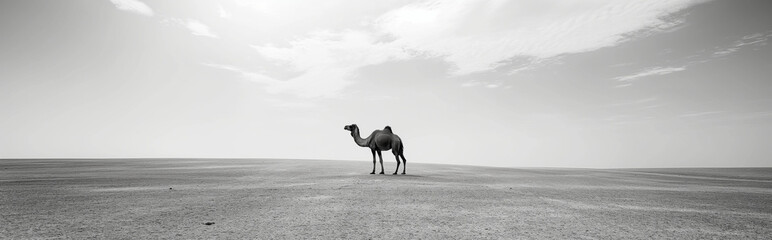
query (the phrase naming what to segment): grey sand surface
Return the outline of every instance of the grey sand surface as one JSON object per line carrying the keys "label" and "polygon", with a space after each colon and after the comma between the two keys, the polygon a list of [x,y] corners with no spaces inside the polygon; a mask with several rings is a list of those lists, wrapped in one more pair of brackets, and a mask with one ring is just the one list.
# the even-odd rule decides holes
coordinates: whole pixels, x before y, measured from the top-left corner
{"label": "grey sand surface", "polygon": [[[642,239],[656,238],[695,239],[713,238],[762,239],[772,236],[772,169],[631,169],[609,170],[581,169],[515,169],[408,163],[407,175],[370,175],[371,161],[341,161],[230,159],[149,159],[29,160],[0,160],[0,238],[226,238],[351,238],[355,239],[528,238],[578,239],[583,238]],[[385,163],[387,173],[395,167],[396,162]]]}

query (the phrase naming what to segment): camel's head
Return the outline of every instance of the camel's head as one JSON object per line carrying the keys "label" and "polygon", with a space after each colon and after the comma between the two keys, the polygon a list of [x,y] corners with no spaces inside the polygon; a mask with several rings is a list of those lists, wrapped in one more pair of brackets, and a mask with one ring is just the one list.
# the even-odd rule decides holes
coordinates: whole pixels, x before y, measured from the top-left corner
{"label": "camel's head", "polygon": [[344,126],[344,130],[351,131],[355,131],[353,130],[358,128],[356,124],[352,124]]}

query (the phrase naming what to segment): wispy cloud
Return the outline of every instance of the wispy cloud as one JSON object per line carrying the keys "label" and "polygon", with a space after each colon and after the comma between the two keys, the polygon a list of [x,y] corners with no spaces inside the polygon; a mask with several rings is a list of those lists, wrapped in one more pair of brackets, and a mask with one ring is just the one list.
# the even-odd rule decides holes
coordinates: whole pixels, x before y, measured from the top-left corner
{"label": "wispy cloud", "polygon": [[210,63],[202,63],[202,65],[218,69],[225,70],[237,73],[243,76],[247,80],[252,81],[258,83],[270,85],[278,85],[281,81],[275,79],[270,77],[263,74],[246,71],[238,67],[230,65]]}
{"label": "wispy cloud", "polygon": [[502,80],[496,81],[490,81],[470,80],[472,81],[468,81],[461,84],[461,87],[477,87],[481,86],[487,88],[496,88],[503,87],[508,88],[511,86],[505,86],[505,84]]}
{"label": "wispy cloud", "polygon": [[[442,59],[454,67],[450,73],[457,75],[493,70],[498,67],[507,66],[509,60],[516,57],[529,60],[515,69],[511,73],[532,69],[548,62],[548,60],[564,54],[586,52],[615,45],[653,33],[669,31],[682,24],[682,20],[668,16],[703,1],[688,0],[634,1],[616,1],[612,0],[569,2],[559,0],[529,1],[466,0],[462,1],[425,1],[404,6],[388,12],[370,21],[365,21],[362,28],[353,29],[316,31],[282,45],[258,44],[252,45],[261,55],[302,74],[301,78],[316,76],[315,81],[345,82],[358,67],[420,57],[429,57]],[[482,84],[488,87],[497,87],[499,84]]]}
{"label": "wispy cloud", "polygon": [[622,76],[614,78],[614,79],[623,83],[616,87],[624,87],[629,86],[633,83],[630,82],[637,80],[641,78],[652,76],[664,75],[685,70],[687,67],[653,67],[655,68],[650,68],[630,75]]}
{"label": "wispy cloud", "polygon": [[351,30],[340,32],[330,32],[326,31],[314,32],[309,37],[290,42],[288,47],[278,47],[270,45],[256,46],[251,46],[263,56],[278,62],[293,71],[302,72],[299,76],[286,80],[282,87],[276,89],[289,91],[304,97],[334,97],[344,88],[351,84],[350,77],[356,69],[364,66],[377,64],[393,60],[405,59],[410,55],[398,46],[387,42],[382,42],[380,37],[364,32]]}
{"label": "wispy cloud", "polygon": [[212,32],[207,25],[205,25],[197,20],[193,20],[189,19],[186,23],[185,26],[190,30],[193,35],[200,36],[215,38],[219,37],[213,33]]}
{"label": "wispy cloud", "polygon": [[343,78],[336,78],[337,81],[317,81],[327,76],[342,76],[346,73],[320,70],[305,74],[301,76],[286,80],[279,80],[263,73],[252,72],[243,69],[236,66],[210,63],[204,63],[205,66],[228,71],[235,73],[242,77],[243,79],[264,85],[266,92],[273,94],[290,94],[297,97],[304,98],[333,98],[338,97],[340,91],[351,83]]}
{"label": "wispy cloud", "polygon": [[769,32],[751,34],[744,36],[740,39],[735,41],[728,46],[720,48],[712,53],[712,57],[723,57],[736,52],[742,48],[746,46],[755,46],[767,44],[768,40],[772,37],[772,31],[767,31]]}
{"label": "wispy cloud", "polygon": [[718,50],[704,52],[687,57],[686,63],[680,67],[654,67],[635,73],[628,75],[617,77],[613,79],[621,82],[616,86],[617,88],[631,86],[633,81],[637,80],[640,78],[660,75],[664,75],[685,70],[687,67],[699,64],[707,63],[714,59],[727,56],[736,52],[743,48],[750,46],[762,46],[768,43],[769,39],[772,38],[772,31],[768,31],[766,32],[748,34],[726,46],[715,48]]}
{"label": "wispy cloud", "polygon": [[170,23],[182,26],[188,29],[190,33],[196,36],[208,37],[213,38],[220,38],[212,32],[208,26],[195,19],[185,19],[185,20],[177,18],[167,18],[161,22]]}
{"label": "wispy cloud", "polygon": [[253,45],[252,47],[264,56],[284,63],[298,71],[308,71],[323,68],[347,68],[351,70],[363,66],[381,63],[391,60],[406,59],[409,55],[403,48],[390,42],[382,42],[380,37],[364,31],[347,30],[341,32],[321,31],[313,32],[306,38],[291,41],[288,47],[279,47],[271,45]]}
{"label": "wispy cloud", "polygon": [[143,2],[136,0],[110,0],[116,7],[116,8],[120,10],[132,12],[143,15],[148,16],[153,16],[154,14],[153,10]]}
{"label": "wispy cloud", "polygon": [[457,67],[455,74],[461,74],[489,70],[516,56],[529,56],[536,60],[545,59],[563,54],[585,52],[611,46],[643,36],[647,33],[666,31],[683,22],[678,19],[669,19],[664,17],[693,5],[698,1],[598,1],[568,2],[556,0],[538,1],[494,1],[434,1],[412,4],[388,13],[378,19],[375,23],[377,29],[396,37],[399,44],[418,51],[442,57]]}

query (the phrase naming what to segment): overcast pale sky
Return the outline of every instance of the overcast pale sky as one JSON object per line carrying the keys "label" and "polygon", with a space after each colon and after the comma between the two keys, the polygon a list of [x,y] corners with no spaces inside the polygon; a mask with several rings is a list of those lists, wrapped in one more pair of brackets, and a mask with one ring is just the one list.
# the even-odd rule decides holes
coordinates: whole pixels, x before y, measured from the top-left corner
{"label": "overcast pale sky", "polygon": [[[772,166],[772,48],[768,45],[772,34],[772,0],[728,0],[706,1],[674,0],[621,1],[615,0],[565,0],[371,1],[349,0],[321,1],[226,1],[77,0],[67,1],[13,0],[0,2],[0,158],[211,157],[342,159],[370,162],[370,151],[356,146],[343,125],[357,123],[365,134],[388,125],[403,139],[408,162],[524,167],[723,167]],[[395,164],[389,152],[384,162]]]}

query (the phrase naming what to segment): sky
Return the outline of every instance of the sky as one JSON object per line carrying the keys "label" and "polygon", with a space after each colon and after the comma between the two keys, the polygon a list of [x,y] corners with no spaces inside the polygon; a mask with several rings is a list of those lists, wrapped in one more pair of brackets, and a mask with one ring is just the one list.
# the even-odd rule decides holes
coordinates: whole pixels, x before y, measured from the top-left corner
{"label": "sky", "polygon": [[[0,158],[272,158],[356,160],[369,167],[370,151],[357,146],[342,126],[357,123],[364,135],[388,125],[403,139],[407,162],[517,167],[635,168],[641,167],[772,167],[772,47],[772,1],[763,0],[661,0],[639,1],[591,0],[522,0],[370,1],[348,0],[314,1],[283,0],[269,1],[224,0],[220,1],[77,0],[65,1],[13,0],[0,3]],[[388,152],[383,162],[395,163]]]}

